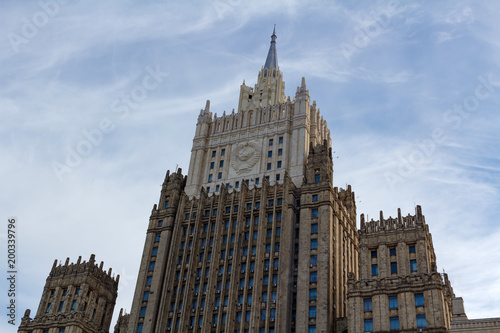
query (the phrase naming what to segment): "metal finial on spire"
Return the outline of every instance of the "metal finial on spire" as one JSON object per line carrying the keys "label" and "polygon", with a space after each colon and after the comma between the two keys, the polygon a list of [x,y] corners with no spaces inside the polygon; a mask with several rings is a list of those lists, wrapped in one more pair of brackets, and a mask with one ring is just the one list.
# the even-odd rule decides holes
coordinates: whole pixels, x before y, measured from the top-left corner
{"label": "metal finial on spire", "polygon": [[276,40],[277,37],[275,33],[275,24],[274,26],[273,33],[271,37],[271,43],[267,57],[264,67],[264,68],[271,69],[275,69],[278,67],[277,64]]}

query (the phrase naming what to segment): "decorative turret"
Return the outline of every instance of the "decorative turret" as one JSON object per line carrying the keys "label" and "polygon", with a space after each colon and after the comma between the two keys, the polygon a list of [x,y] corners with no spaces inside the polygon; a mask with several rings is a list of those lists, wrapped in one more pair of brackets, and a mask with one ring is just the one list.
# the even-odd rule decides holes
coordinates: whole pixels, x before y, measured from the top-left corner
{"label": "decorative turret", "polygon": [[117,295],[119,276],[113,277],[111,267],[107,271],[103,270],[103,261],[98,266],[95,262],[95,256],[93,253],[88,262],[82,261],[80,256],[77,263],[69,263],[69,258],[62,264],[55,260],[47,280],[37,312],[33,320],[29,318],[30,310],[26,311],[18,331],[19,333],[48,331],[52,328],[65,328],[69,331],[79,333],[87,333],[108,332],[110,325]]}

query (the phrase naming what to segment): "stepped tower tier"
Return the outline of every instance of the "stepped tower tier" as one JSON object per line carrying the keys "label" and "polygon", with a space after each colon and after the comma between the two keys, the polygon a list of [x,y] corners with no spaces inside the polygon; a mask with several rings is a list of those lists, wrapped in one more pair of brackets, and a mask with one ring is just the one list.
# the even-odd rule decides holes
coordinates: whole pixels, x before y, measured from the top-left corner
{"label": "stepped tower tier", "polygon": [[242,83],[240,90],[238,109],[228,114],[224,111],[221,116],[211,113],[209,100],[199,114],[193,143],[187,181],[186,192],[189,196],[198,196],[201,187],[205,188],[208,193],[219,192],[223,183],[230,190],[240,187],[242,182],[246,182],[251,188],[266,179],[271,183],[282,181],[285,170],[296,186],[301,186],[304,176],[304,167],[310,144],[317,145],[326,140],[331,147],[330,132],[325,121],[321,115],[315,101],[311,102],[304,77],[293,99],[285,97],[283,77],[278,65],[276,47],[276,35],[273,30],[271,44],[265,64],[258,75],[257,82],[253,88]]}

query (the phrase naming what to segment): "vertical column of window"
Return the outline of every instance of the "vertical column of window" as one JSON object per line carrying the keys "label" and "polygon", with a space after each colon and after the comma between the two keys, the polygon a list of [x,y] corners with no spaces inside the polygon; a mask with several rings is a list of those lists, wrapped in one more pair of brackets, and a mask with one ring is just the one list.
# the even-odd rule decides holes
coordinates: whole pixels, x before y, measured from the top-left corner
{"label": "vertical column of window", "polygon": [[370,250],[371,264],[371,276],[374,277],[375,277],[379,275],[378,268],[378,253],[377,249],[372,249]]}
{"label": "vertical column of window", "polygon": [[391,275],[394,275],[398,273],[397,256],[397,251],[395,246],[389,248],[390,266],[390,271]]}
{"label": "vertical column of window", "polygon": [[410,260],[409,265],[410,263],[410,271],[411,273],[415,273],[418,271],[417,264],[416,252],[416,248],[415,244],[410,244],[408,247],[409,256]]}

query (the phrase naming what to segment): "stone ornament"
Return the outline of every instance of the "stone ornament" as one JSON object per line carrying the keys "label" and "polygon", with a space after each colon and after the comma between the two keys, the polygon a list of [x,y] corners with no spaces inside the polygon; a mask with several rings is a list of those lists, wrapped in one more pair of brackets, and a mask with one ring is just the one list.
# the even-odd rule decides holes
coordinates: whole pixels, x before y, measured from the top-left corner
{"label": "stone ornament", "polygon": [[233,151],[231,155],[231,161],[230,165],[232,169],[236,174],[240,175],[245,173],[249,173],[259,160],[260,158],[260,148],[259,144],[254,141],[248,141],[250,142],[241,143],[236,146]]}

